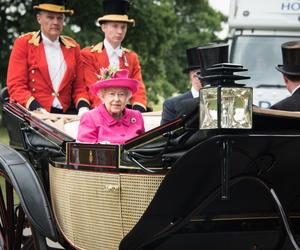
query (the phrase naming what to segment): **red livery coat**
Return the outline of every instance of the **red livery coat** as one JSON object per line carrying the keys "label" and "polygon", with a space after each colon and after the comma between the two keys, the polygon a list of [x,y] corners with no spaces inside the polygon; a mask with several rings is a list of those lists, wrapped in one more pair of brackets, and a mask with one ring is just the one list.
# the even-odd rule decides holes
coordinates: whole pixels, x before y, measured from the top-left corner
{"label": "red livery coat", "polygon": [[83,75],[82,64],[80,58],[80,47],[73,39],[64,36],[60,36],[61,47],[67,67],[65,74],[61,82],[57,92],[54,91],[50,77],[43,42],[42,44],[40,32],[32,32],[16,38],[10,57],[7,78],[7,86],[11,101],[15,101],[28,108],[34,99],[45,108],[49,113],[54,98],[57,97],[61,104],[64,112],[69,108],[72,99],[76,107],[79,101],[83,100],[89,103],[89,96],[83,80]]}
{"label": "red livery coat", "polygon": [[[100,79],[96,76],[100,74],[100,68],[109,68],[109,59],[105,48],[103,48],[103,43],[101,42],[95,46],[84,48],[81,52],[81,57],[84,67],[84,74],[85,82],[88,87],[93,84]],[[147,103],[146,93],[145,86],[142,79],[141,70],[140,64],[136,53],[127,49],[123,48],[122,58],[120,57],[119,65],[120,69],[127,69],[129,72],[129,78],[136,79],[139,83],[137,92],[133,95],[130,101],[132,105],[140,105],[146,109]],[[97,106],[102,102],[99,98],[89,92],[92,108]]]}

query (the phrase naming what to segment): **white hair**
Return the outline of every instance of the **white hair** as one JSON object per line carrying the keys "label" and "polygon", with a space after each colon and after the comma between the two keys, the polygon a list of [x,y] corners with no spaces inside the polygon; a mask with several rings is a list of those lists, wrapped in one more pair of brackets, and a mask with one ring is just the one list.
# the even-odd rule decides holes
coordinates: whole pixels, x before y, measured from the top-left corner
{"label": "white hair", "polygon": [[[102,100],[100,101],[104,102],[104,95],[106,92],[107,88],[103,88],[99,90],[97,94],[97,96]],[[122,87],[119,88],[123,88],[126,92],[126,97],[127,95],[126,102],[126,103],[129,102],[130,98],[132,97],[132,93],[130,89],[125,87],[124,88]]]}

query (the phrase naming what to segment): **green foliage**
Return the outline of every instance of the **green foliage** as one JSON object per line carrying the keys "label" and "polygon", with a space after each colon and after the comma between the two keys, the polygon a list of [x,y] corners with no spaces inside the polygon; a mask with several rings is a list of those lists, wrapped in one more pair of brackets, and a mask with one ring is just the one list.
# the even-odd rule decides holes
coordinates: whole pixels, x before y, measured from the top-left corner
{"label": "green foliage", "polygon": [[[169,97],[172,93],[185,91],[190,87],[187,75],[182,72],[186,65],[186,49],[192,47],[198,46],[217,39],[214,33],[221,30],[221,22],[226,21],[226,17],[219,12],[215,12],[209,5],[207,0],[131,0],[132,4],[129,13],[129,17],[135,19],[136,27],[129,27],[126,38],[122,45],[137,52],[141,61],[143,77],[147,88],[147,92],[150,103],[157,103],[161,97]],[[14,39],[21,34],[38,29],[35,17],[35,13],[31,8],[38,2],[30,0],[0,0],[1,4],[0,11],[0,19],[1,23],[0,30],[1,34],[0,43],[1,49],[0,74],[0,81],[5,84],[7,66],[10,50]],[[96,21],[98,17],[102,16],[102,0],[96,1],[67,1],[68,7],[75,10],[75,15],[71,17],[67,17],[64,33],[74,38],[84,47],[97,43],[103,39],[102,31],[96,25]]]}

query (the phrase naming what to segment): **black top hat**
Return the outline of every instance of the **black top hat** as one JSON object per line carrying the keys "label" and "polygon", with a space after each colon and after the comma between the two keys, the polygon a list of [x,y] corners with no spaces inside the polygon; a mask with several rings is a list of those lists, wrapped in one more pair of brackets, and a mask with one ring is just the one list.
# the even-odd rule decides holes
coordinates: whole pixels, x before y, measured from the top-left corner
{"label": "black top hat", "polygon": [[130,2],[127,0],[104,0],[103,3],[103,9],[104,15],[101,17],[97,19],[100,24],[106,21],[111,21],[124,22],[132,24],[134,24],[134,20],[132,19],[128,19],[128,18],[127,14],[129,10]]}
{"label": "black top hat", "polygon": [[282,53],[283,65],[279,65],[275,68],[279,71],[285,74],[290,75],[300,76],[300,41],[291,41],[289,42],[284,43],[281,45],[282,51]]}
{"label": "black top hat", "polygon": [[62,13],[66,14],[73,15],[74,11],[73,10],[69,10],[65,9],[65,1],[63,0],[40,0],[40,2],[38,5],[34,6],[33,5],[33,9],[37,10],[41,10],[58,13]]}
{"label": "black top hat", "polygon": [[229,61],[228,58],[228,49],[229,45],[227,44],[209,44],[207,45],[198,47],[197,49],[199,60],[199,64],[201,69],[201,75],[205,70],[205,69],[210,67],[215,64],[223,63],[227,63]]}
{"label": "black top hat", "polygon": [[186,51],[188,67],[186,69],[185,68],[183,72],[187,72],[191,70],[200,69],[201,67],[198,55],[197,50],[198,47],[194,47],[192,48],[188,48]]}

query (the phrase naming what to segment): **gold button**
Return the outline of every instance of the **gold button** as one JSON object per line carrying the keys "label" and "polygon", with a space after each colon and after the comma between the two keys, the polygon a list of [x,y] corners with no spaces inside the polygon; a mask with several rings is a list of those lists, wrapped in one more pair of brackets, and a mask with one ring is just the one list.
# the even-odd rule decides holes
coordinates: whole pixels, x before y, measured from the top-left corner
{"label": "gold button", "polygon": [[56,96],[56,95],[53,91],[52,96]]}
{"label": "gold button", "polygon": [[31,73],[34,74],[35,72],[35,70],[32,70]]}
{"label": "gold button", "polygon": [[36,82],[35,81],[35,79],[32,79],[32,83]]}
{"label": "gold button", "polygon": [[56,93],[57,98],[59,95],[59,93]]}
{"label": "gold button", "polygon": [[34,88],[32,88],[32,92],[35,92],[37,90]]}

